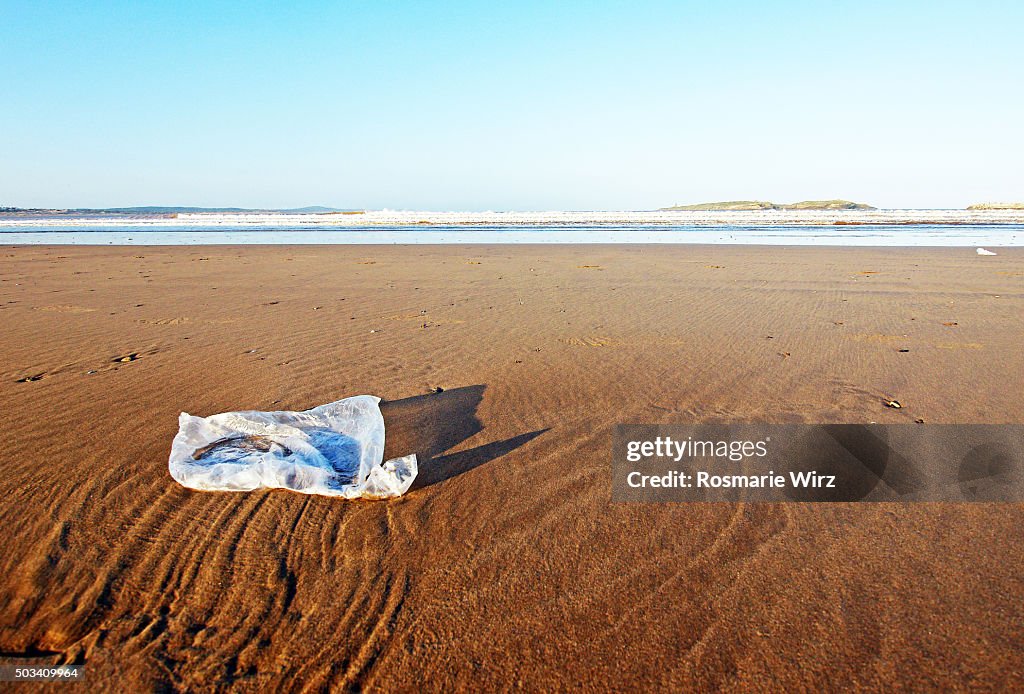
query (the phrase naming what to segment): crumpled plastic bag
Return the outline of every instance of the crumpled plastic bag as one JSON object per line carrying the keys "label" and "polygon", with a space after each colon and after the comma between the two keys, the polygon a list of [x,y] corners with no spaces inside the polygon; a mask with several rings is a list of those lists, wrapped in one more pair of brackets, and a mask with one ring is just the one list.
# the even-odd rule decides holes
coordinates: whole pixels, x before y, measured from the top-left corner
{"label": "crumpled plastic bag", "polygon": [[283,411],[272,412],[248,411],[222,413],[203,418],[180,413],[178,432],[173,441],[169,461],[170,475],[187,488],[210,491],[247,491],[263,487],[288,489],[302,493],[341,497],[378,499],[400,496],[408,490],[418,472],[415,454],[383,462],[385,428],[378,397],[363,395],[344,399],[301,412]]}

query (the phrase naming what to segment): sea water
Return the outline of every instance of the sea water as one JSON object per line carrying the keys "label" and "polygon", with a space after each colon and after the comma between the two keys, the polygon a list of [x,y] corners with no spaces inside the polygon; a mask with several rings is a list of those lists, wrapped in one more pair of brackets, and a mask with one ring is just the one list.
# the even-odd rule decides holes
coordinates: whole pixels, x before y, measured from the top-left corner
{"label": "sea water", "polygon": [[1024,246],[1024,212],[972,212],[960,210],[875,210],[869,211],[779,212],[628,212],[454,213],[377,211],[357,214],[197,213],[170,215],[0,215],[0,245],[62,244],[83,245],[326,244],[384,244],[663,243],[876,246]]}
{"label": "sea water", "polygon": [[712,227],[679,226],[661,227],[639,225],[611,227],[573,227],[536,225],[508,227],[466,227],[430,226],[327,229],[275,228],[130,227],[113,229],[63,228],[38,228],[0,229],[0,245],[173,245],[252,244],[503,244],[666,243],[867,246],[1024,246],[1024,225],[891,226],[849,227],[838,230],[834,227],[795,226],[747,227],[730,226]]}

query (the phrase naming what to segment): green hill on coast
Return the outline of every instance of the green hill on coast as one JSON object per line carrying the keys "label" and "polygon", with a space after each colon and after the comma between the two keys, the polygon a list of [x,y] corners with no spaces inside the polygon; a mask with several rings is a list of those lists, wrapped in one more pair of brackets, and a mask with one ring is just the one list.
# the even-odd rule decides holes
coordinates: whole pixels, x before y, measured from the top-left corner
{"label": "green hill on coast", "polygon": [[970,211],[1008,210],[1024,210],[1024,202],[1010,202],[1006,203],[982,203],[970,205],[966,209]]}
{"label": "green hill on coast", "polygon": [[681,205],[659,208],[663,211],[746,211],[769,210],[873,210],[877,208],[864,204],[843,200],[826,200],[824,201],[803,201],[790,204],[782,204],[764,201],[734,201],[716,202],[687,205]]}

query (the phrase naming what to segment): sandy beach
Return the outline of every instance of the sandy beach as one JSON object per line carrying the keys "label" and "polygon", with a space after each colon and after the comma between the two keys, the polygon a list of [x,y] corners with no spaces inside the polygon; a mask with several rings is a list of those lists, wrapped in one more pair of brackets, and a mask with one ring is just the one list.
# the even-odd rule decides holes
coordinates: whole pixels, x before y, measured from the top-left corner
{"label": "sandy beach", "polygon": [[[0,662],[84,662],[90,689],[230,686],[243,690],[300,688],[535,690],[707,689],[1024,689],[1024,505],[1009,504],[611,504],[609,459],[614,424],[712,421],[1024,423],[1024,248],[1000,248],[996,257],[979,257],[972,248],[843,248],[727,246],[522,246],[6,247],[0,265],[0,451],[0,516],[7,546],[0,556]],[[389,457],[418,453],[422,472],[408,495],[388,502],[350,502],[278,491],[203,494],[180,487],[168,476],[167,457],[180,412],[304,409],[359,393],[382,396]]]}

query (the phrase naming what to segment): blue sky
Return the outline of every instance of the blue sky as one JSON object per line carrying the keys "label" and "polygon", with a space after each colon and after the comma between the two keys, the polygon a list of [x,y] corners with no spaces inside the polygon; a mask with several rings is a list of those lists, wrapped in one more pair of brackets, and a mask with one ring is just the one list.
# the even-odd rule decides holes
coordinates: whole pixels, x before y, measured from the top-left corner
{"label": "blue sky", "polygon": [[316,204],[353,208],[436,209],[647,209],[674,203],[729,199],[791,200],[843,197],[887,207],[959,207],[977,201],[1024,199],[1024,2],[956,2],[643,2],[266,2],[0,2],[0,205],[57,206],[185,205],[283,207]]}

